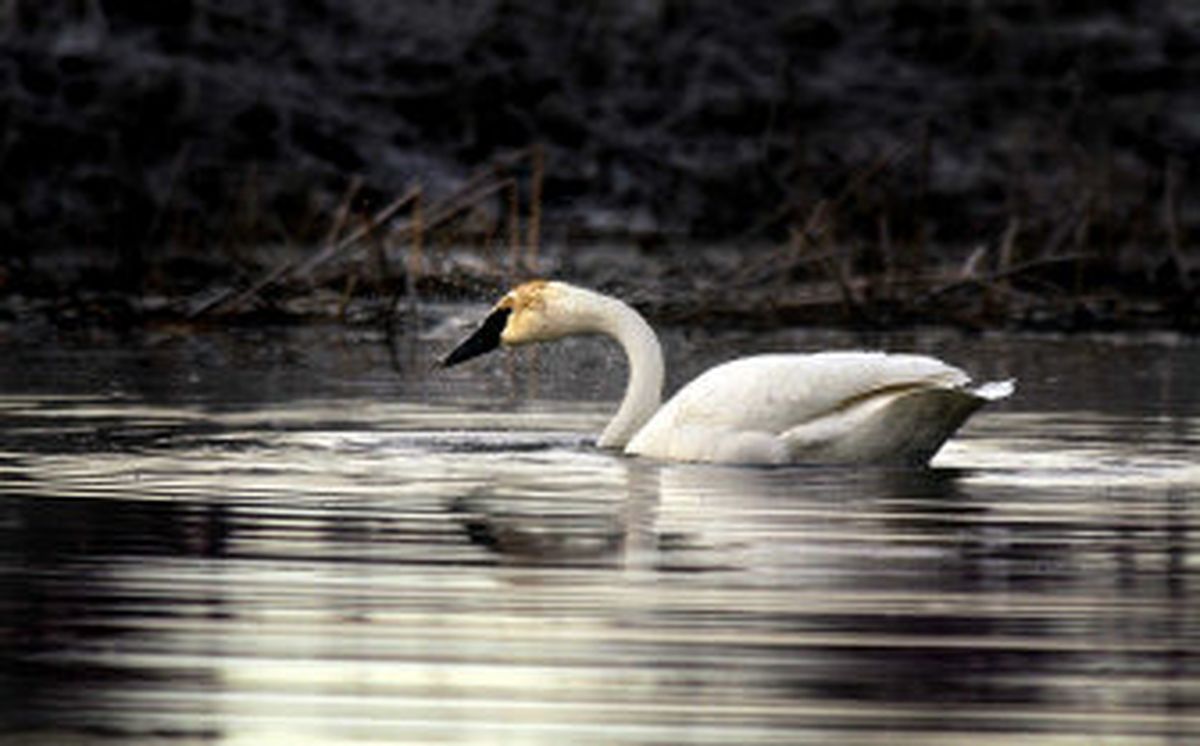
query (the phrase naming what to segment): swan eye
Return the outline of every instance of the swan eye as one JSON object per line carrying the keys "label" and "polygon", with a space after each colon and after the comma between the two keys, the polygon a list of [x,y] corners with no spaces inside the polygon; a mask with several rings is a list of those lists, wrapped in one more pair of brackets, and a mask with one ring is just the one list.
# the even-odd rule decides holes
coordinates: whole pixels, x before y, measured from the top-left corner
{"label": "swan eye", "polygon": [[443,359],[441,365],[445,368],[453,366],[496,349],[500,344],[501,336],[512,310],[506,307],[501,307],[495,309],[475,332],[462,342]]}

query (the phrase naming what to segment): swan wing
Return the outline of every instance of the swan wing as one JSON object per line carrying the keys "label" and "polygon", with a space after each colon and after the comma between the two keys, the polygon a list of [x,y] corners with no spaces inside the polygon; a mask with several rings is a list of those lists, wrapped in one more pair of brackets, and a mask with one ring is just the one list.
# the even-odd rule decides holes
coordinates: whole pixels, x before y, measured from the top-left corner
{"label": "swan wing", "polygon": [[928,459],[951,433],[985,400],[1005,396],[1004,383],[990,384],[977,393],[968,389],[970,379],[964,372],[937,359],[921,355],[868,352],[827,352],[803,355],[763,355],[735,360],[712,368],[682,388],[630,441],[627,452],[670,459],[731,462],[850,461],[894,461],[917,462]]}

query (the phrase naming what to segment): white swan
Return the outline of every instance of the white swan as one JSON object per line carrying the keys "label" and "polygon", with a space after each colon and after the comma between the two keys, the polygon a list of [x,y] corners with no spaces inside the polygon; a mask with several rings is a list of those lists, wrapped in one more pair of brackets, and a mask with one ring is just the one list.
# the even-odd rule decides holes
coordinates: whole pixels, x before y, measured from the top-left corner
{"label": "white swan", "polygon": [[971,389],[969,377],[959,369],[927,356],[873,352],[834,352],[762,355],[735,360],[707,370],[660,407],[665,365],[655,332],[637,312],[620,300],[562,282],[539,280],[516,286],[496,304],[480,328],[441,360],[447,368],[499,347],[556,340],[570,335],[601,334],[617,339],[628,357],[629,377],[622,403],[598,440],[599,447],[622,449],[627,453],[672,460],[756,464],[809,462],[842,463],[925,464],[975,410],[987,402],[1010,396],[1015,387],[1012,381],[993,382]]}

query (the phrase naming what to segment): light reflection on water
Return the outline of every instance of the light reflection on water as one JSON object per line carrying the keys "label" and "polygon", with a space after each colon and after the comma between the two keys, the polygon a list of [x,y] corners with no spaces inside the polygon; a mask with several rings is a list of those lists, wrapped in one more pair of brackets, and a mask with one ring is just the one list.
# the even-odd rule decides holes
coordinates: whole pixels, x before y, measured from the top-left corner
{"label": "light reflection on water", "polygon": [[[1018,400],[979,416],[928,470],[752,469],[655,463],[596,452],[589,439],[604,423],[612,384],[603,382],[580,401],[566,400],[545,369],[564,360],[549,354],[536,381],[499,363],[442,380],[391,383],[367,351],[355,351],[354,375],[340,377],[299,354],[304,381],[278,373],[272,397],[253,395],[263,370],[215,365],[235,394],[203,381],[186,396],[139,389],[140,370],[186,370],[196,358],[161,351],[114,354],[118,394],[91,395],[70,383],[71,365],[0,396],[0,543],[1,737],[46,744],[84,739],[210,743],[446,742],[603,743],[1186,744],[1200,736],[1200,506],[1200,406],[1179,380],[1198,362],[1196,348],[1133,348],[1122,357],[1155,362],[1131,375],[1112,366],[1114,351],[1088,343],[1007,340],[1007,356],[979,352],[979,363],[1023,378]],[[995,346],[1001,341],[914,341],[928,345]]]}

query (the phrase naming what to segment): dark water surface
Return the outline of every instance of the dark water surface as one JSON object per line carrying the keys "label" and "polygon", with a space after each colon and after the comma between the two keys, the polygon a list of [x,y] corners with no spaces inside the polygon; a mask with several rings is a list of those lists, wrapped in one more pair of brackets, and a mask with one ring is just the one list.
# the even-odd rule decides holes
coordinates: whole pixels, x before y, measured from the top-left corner
{"label": "dark water surface", "polygon": [[444,323],[391,351],[373,334],[331,328],[56,338],[3,331],[0,355],[0,741],[38,744],[111,743],[944,744],[1192,744],[1200,735],[1200,344],[1174,338],[1046,338],[920,333],[864,338],[818,333],[671,333],[667,339],[673,382],[740,351],[875,346],[937,353],[984,378],[1018,376],[1018,397],[979,415],[927,470],[793,468],[759,469],[662,464],[613,456],[589,445],[623,386],[623,365],[614,350],[591,341],[489,359],[443,374],[428,369],[458,331]]}

